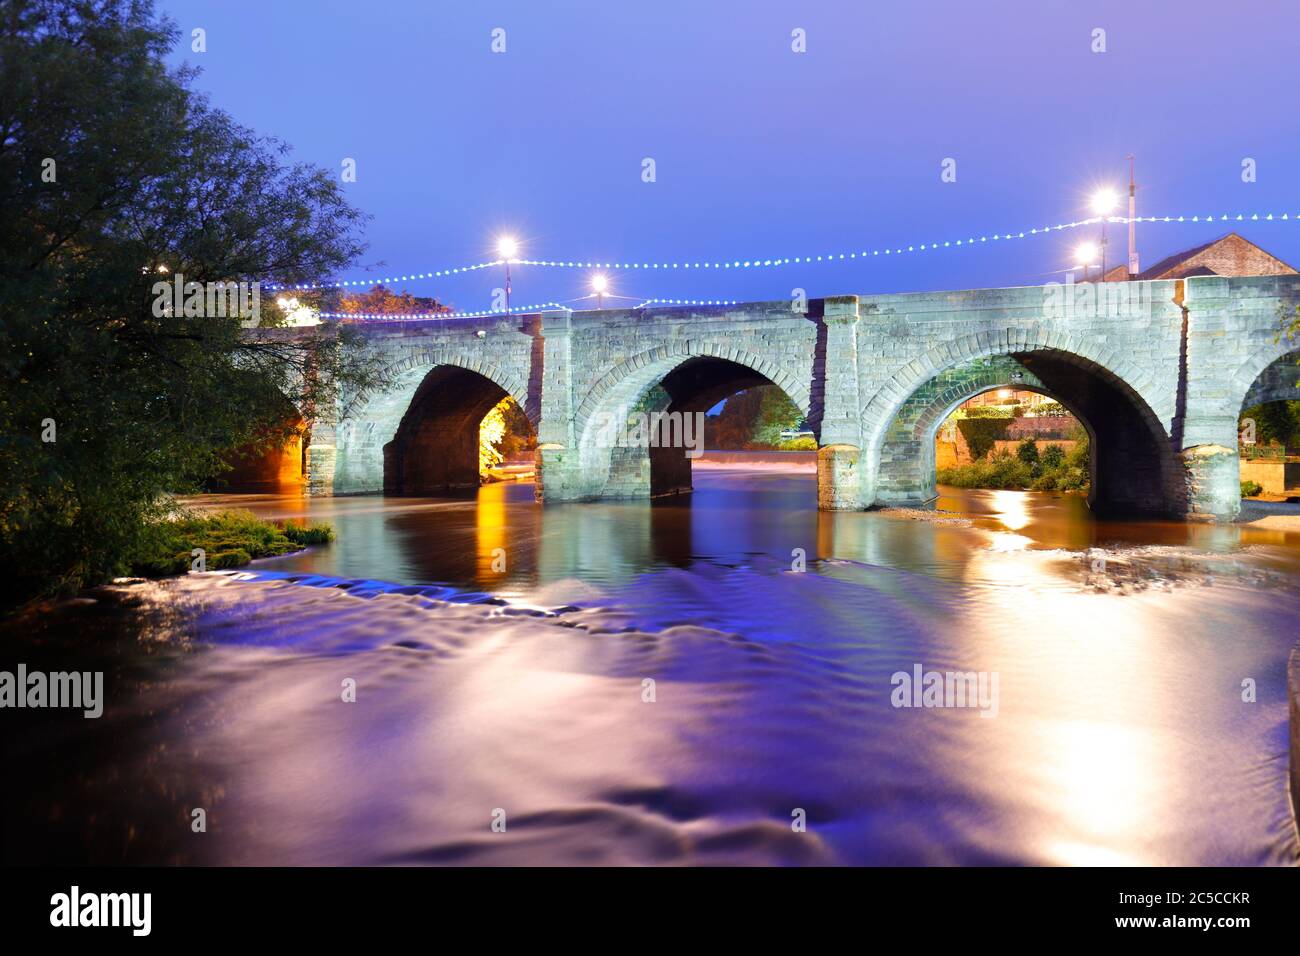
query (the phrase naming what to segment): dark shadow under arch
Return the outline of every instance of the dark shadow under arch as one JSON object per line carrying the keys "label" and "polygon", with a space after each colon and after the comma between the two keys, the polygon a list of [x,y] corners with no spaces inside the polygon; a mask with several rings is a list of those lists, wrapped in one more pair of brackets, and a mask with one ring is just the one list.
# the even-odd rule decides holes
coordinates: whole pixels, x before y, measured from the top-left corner
{"label": "dark shadow under arch", "polygon": [[479,428],[485,415],[509,393],[486,376],[456,365],[438,365],[428,372],[417,388],[392,440],[383,446],[384,493],[388,495],[419,496],[441,496],[475,492],[480,484],[479,455]]}
{"label": "dark shadow under arch", "polygon": [[1300,365],[1296,364],[1300,356],[1300,352],[1290,352],[1276,359],[1264,368],[1254,380],[1246,392],[1239,411],[1259,405],[1279,401],[1291,401],[1300,400]]}
{"label": "dark shadow under arch", "polygon": [[222,493],[259,494],[301,494],[304,490],[307,472],[306,463],[307,450],[310,444],[310,425],[287,398],[280,396],[281,425],[260,439],[232,450],[223,457],[228,469],[204,482],[204,490]]}
{"label": "dark shadow under arch", "polygon": [[[640,395],[628,412],[652,417],[658,414],[699,416],[694,422],[700,421],[706,411],[721,401],[750,388],[778,385],[765,375],[748,366],[726,359],[708,356],[699,356],[682,361]],[[611,449],[609,488],[634,490],[648,485],[648,492],[653,497],[689,492],[692,488],[692,460],[679,442],[646,448],[630,443]],[[699,427],[692,425],[690,433],[702,437]],[[670,430],[665,425],[660,435]]]}

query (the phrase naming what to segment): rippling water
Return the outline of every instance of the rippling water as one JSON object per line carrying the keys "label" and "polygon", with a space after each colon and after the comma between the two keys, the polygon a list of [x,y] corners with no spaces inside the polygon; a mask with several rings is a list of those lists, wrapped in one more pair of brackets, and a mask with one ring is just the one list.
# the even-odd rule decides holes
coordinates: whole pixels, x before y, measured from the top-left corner
{"label": "rippling water", "polygon": [[[197,504],[332,522],[336,543],[229,573],[109,588],[5,635],[30,664],[64,659],[71,639],[108,672],[109,706],[99,722],[13,711],[27,726],[5,749],[28,770],[28,788],[6,796],[7,859],[223,863],[811,863],[1286,864],[1298,857],[1287,791],[1285,660],[1300,620],[1300,535],[1256,528],[1093,522],[1079,498],[1011,492],[967,492],[941,497],[937,513],[818,514],[814,475],[753,468],[697,469],[695,494],[665,501],[536,506],[530,485],[490,485],[474,501],[211,497]],[[974,708],[894,708],[891,674],[921,669],[997,675],[996,717]],[[192,808],[208,810],[208,833],[189,832]],[[1242,702],[1242,680],[1256,681],[1258,702]],[[340,700],[345,679],[357,682],[356,703]],[[808,831],[791,828],[802,809]]]}

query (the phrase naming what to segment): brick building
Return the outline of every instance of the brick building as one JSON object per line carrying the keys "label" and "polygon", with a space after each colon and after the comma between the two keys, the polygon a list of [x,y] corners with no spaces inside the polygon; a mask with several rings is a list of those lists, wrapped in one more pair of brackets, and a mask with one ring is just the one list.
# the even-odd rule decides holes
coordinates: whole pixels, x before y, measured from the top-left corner
{"label": "brick building", "polygon": [[[1137,275],[1138,280],[1181,279],[1193,276],[1219,275],[1224,276],[1261,276],[1298,274],[1296,269],[1233,231],[1210,242],[1168,256]],[[1125,281],[1129,279],[1127,263],[1108,270],[1105,276],[1106,281]]]}

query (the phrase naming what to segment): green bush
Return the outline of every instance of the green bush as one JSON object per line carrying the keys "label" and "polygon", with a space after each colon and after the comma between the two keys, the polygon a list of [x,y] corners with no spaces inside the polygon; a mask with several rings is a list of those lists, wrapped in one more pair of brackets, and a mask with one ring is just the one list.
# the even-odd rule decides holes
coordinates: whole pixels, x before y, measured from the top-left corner
{"label": "green bush", "polygon": [[1255,497],[1262,493],[1263,489],[1261,485],[1251,480],[1244,480],[1240,482],[1240,492],[1242,497]]}
{"label": "green bush", "polygon": [[241,549],[233,549],[219,552],[209,555],[206,562],[206,567],[210,570],[216,570],[244,565],[249,563],[252,559],[248,552]]}
{"label": "green bush", "polygon": [[1033,479],[1031,468],[1012,456],[1004,453],[968,464],[940,470],[937,476],[939,483],[965,488],[1018,489],[1027,488]]}
{"label": "green bush", "polygon": [[1019,461],[1032,467],[1039,462],[1039,454],[1035,438],[1026,437],[1019,442],[1016,451],[1016,456]]}
{"label": "green bush", "polygon": [[969,448],[972,458],[983,459],[994,446],[995,441],[1003,437],[1011,421],[1009,417],[975,417],[957,420],[957,426]]}
{"label": "green bush", "polygon": [[1086,475],[1090,473],[1090,449],[1088,433],[1081,426],[1077,426],[1071,431],[1070,438],[1077,443],[1066,455],[1065,464],[1071,467],[1080,469]]}
{"label": "green bush", "polygon": [[1060,445],[1049,444],[1039,453],[1039,462],[1044,473],[1057,470],[1063,466],[1066,457],[1064,449]]}
{"label": "green bush", "polygon": [[784,451],[815,451],[818,447],[815,439],[810,436],[801,436],[796,438],[785,441],[779,443],[778,448]]}
{"label": "green bush", "polygon": [[309,545],[326,543],[334,539],[333,529],[327,525],[283,526],[258,518],[246,511],[233,511],[201,516],[182,514],[152,522],[146,526],[137,547],[128,555],[127,568],[130,574],[145,577],[157,577],[186,573],[191,567],[193,549],[200,548],[206,553],[206,568],[212,570],[242,566],[254,559],[281,555],[298,551]]}
{"label": "green bush", "polygon": [[978,459],[968,464],[938,470],[937,477],[938,483],[963,488],[1081,491],[1089,486],[1088,452],[1085,435],[1080,444],[1067,455],[1059,445],[1048,445],[1038,456],[1036,461],[1027,461],[1021,456],[1032,457],[1025,451],[1026,443],[1022,441],[1014,456],[1004,452],[985,459]]}
{"label": "green bush", "polygon": [[1011,408],[1006,406],[990,405],[968,407],[960,410],[961,417],[965,419],[1009,419],[1013,417]]}
{"label": "green bush", "polygon": [[330,543],[334,538],[334,532],[331,526],[320,524],[304,526],[287,525],[281,529],[282,534],[291,541],[305,546]]}

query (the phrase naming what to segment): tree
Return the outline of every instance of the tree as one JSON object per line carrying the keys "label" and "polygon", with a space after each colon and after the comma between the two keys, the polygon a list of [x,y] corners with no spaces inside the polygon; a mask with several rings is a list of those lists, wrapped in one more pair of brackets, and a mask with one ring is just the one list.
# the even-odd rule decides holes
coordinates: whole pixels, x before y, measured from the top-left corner
{"label": "tree", "polygon": [[781,388],[774,385],[764,385],[747,389],[728,398],[719,414],[706,420],[706,442],[710,447],[721,449],[775,448],[781,443],[780,432],[799,426],[803,419],[802,414]]}
{"label": "tree", "polygon": [[1300,434],[1300,400],[1269,402],[1244,410],[1240,417],[1241,421],[1251,420],[1255,422],[1255,444],[1260,445],[1276,444],[1286,446],[1297,445],[1296,436]]}
{"label": "tree", "polygon": [[505,436],[507,431],[506,416],[506,403],[512,400],[507,396],[490,409],[480,423],[479,432],[479,466],[481,474],[498,465],[503,461],[503,455],[498,447]]}
{"label": "tree", "polygon": [[351,328],[331,324],[280,330],[275,307],[229,314],[160,303],[167,282],[177,277],[210,289],[214,283],[300,283],[337,272],[364,251],[358,233],[364,217],[344,199],[338,182],[323,170],[284,161],[286,146],[245,129],[188,88],[194,71],[168,68],[162,60],[179,36],[174,25],[156,15],[149,0],[8,0],[0,10],[0,273],[0,605],[104,579],[121,571],[148,524],[165,506],[165,492],[194,490],[232,448],[286,434],[285,399],[309,417],[344,389],[371,387],[381,380],[377,365]]}
{"label": "tree", "polygon": [[339,300],[339,312],[355,314],[377,314],[386,315],[440,313],[451,312],[450,308],[441,304],[436,298],[417,297],[404,290],[400,293],[394,293],[381,284],[376,284],[366,293],[344,293]]}

